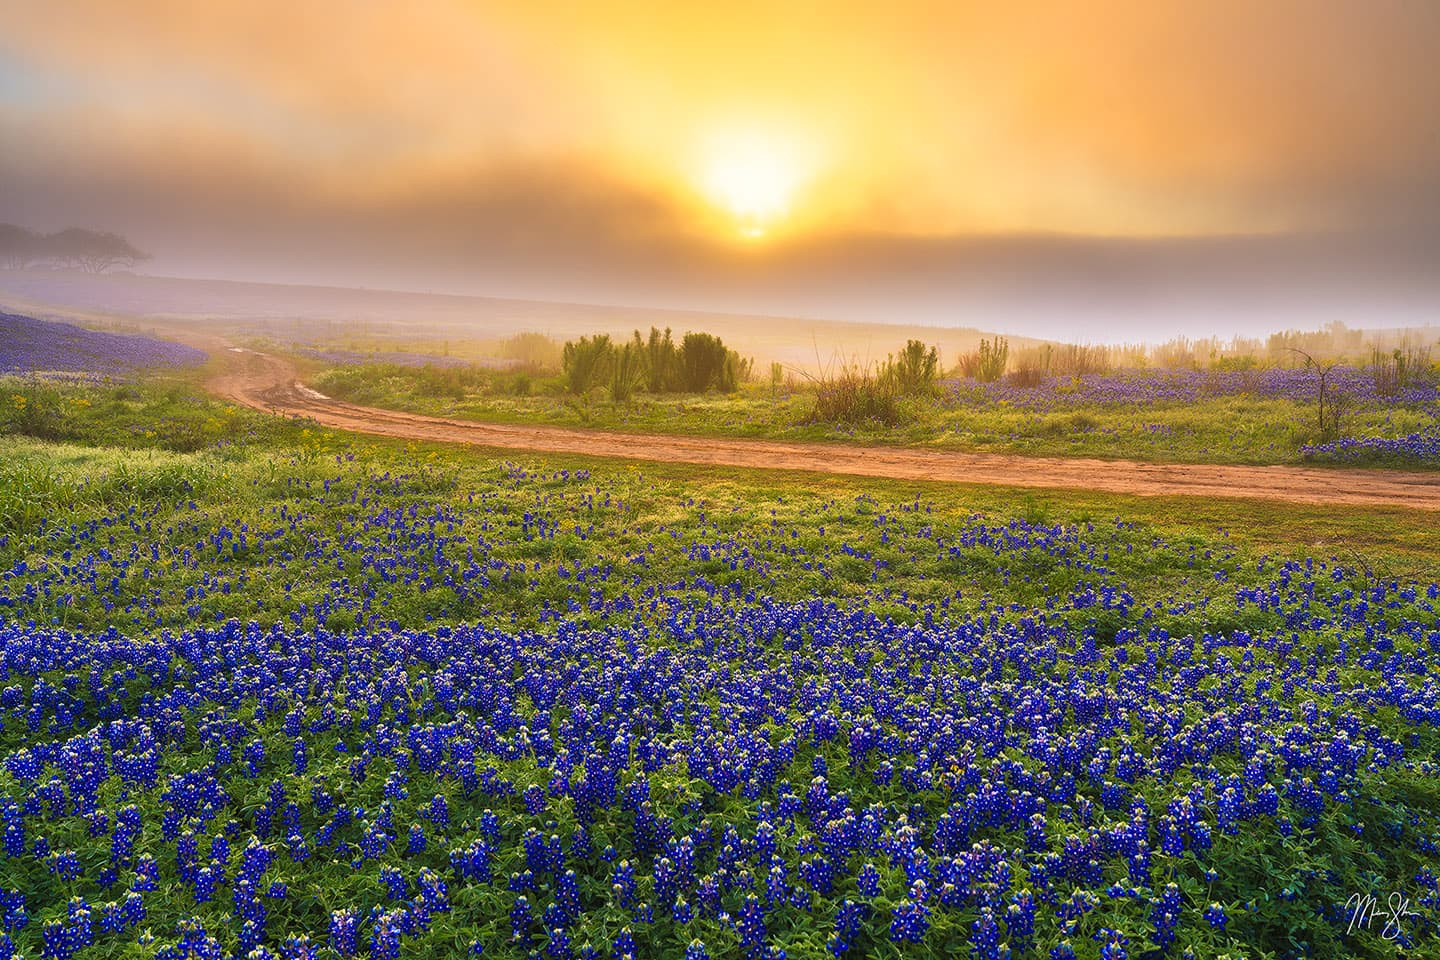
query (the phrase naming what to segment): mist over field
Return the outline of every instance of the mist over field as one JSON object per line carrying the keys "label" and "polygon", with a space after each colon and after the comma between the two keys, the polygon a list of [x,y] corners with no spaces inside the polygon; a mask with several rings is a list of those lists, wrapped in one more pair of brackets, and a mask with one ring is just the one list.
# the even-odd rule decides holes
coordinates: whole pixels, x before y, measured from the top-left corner
{"label": "mist over field", "polygon": [[603,16],[598,7],[431,4],[402,18],[345,4],[188,10],[164,3],[70,3],[68,17],[34,4],[10,9],[0,54],[0,220],[47,232],[78,225],[121,233],[153,256],[143,270],[157,275],[428,292],[542,301],[973,328],[1086,343],[1265,333],[1289,327],[1394,327],[1434,322],[1440,301],[1440,86],[1433,82],[1440,18],[1435,4],[1400,1],[1154,4],[1057,4],[1036,15],[969,4],[909,5],[892,18],[863,3],[774,9],[752,3],[663,13],[623,2]]}
{"label": "mist over field", "polygon": [[[500,340],[520,334],[537,334],[560,342],[572,337],[650,327],[723,331],[728,341],[763,363],[777,361],[812,373],[844,361],[876,362],[907,337],[923,337],[940,345],[951,358],[974,348],[986,332],[951,321],[939,328],[920,324],[845,322],[814,318],[468,296],[464,295],[144,276],[124,272],[99,275],[36,270],[22,273],[0,271],[0,301],[38,313],[144,330],[178,321],[199,330],[303,346],[323,345],[410,350],[475,358],[493,355]],[[1016,336],[1017,347],[1030,339]]]}

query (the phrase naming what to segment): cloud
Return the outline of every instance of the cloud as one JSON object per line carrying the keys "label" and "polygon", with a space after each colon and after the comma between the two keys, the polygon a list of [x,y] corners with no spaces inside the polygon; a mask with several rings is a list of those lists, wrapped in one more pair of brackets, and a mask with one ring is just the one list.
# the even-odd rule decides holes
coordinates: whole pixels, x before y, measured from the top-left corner
{"label": "cloud", "polygon": [[[1092,319],[1165,301],[1197,312],[1273,302],[1276,290],[1313,309],[1321,291],[1338,301],[1411,304],[1433,292],[1424,264],[1440,234],[1440,5],[1406,0],[1312,0],[975,4],[668,5],[617,3],[499,5],[440,0],[416,4],[56,2],[11,9],[0,55],[0,218],[49,229],[79,222],[123,231],[156,255],[154,270],[502,292],[513,295],[931,319],[973,311],[1043,310],[1058,318],[1069,301]],[[793,130],[815,146],[816,170],[773,242],[743,247],[696,193],[696,146],[727,123]]]}

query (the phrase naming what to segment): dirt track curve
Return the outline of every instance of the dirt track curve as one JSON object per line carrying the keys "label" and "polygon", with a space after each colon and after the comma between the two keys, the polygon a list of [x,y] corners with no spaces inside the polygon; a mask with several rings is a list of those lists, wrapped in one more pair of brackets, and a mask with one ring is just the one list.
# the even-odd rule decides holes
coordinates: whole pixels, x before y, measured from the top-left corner
{"label": "dirt track curve", "polygon": [[[300,383],[294,366],[280,357],[222,346],[228,361],[208,385],[215,394],[244,405],[281,414],[307,417],[327,426],[372,434],[518,450],[750,468],[767,468],[902,479],[1044,488],[1073,488],[1133,495],[1259,499],[1308,504],[1381,505],[1440,511],[1440,473],[1268,466],[1193,465],[1002,455],[900,448],[617,433],[535,425],[492,424],[435,417],[360,406],[328,398]],[[203,346],[214,351],[218,345],[213,340]]]}

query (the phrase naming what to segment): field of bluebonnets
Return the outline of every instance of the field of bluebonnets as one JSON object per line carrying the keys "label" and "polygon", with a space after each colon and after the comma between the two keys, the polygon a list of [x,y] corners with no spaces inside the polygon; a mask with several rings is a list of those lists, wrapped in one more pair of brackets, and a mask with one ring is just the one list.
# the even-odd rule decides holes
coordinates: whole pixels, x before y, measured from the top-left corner
{"label": "field of bluebonnets", "polygon": [[[0,413],[0,859],[0,958],[735,957],[1311,957],[1425,955],[1436,947],[1440,587],[1352,554],[1367,529],[1424,523],[1401,514],[1355,521],[1355,542],[1267,551],[1186,518],[1186,508],[1110,498],[1028,504],[996,491],[536,459],[515,463],[470,451],[366,441],[218,405],[181,379],[100,383],[8,381]],[[13,396],[50,411],[40,422],[16,411]]]}
{"label": "field of bluebonnets", "polygon": [[31,373],[39,372],[114,376],[157,367],[192,365],[205,360],[205,354],[191,347],[146,337],[92,330],[66,323],[42,320],[0,311],[0,374]]}

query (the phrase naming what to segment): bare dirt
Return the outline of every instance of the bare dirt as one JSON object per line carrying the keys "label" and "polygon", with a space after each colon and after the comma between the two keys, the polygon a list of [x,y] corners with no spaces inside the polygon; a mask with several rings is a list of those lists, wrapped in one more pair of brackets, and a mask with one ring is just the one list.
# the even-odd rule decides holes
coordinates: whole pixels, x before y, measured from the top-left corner
{"label": "bare dirt", "polygon": [[361,406],[329,398],[301,383],[292,364],[280,357],[225,346],[226,364],[208,385],[215,394],[240,404],[285,415],[307,417],[327,426],[364,433],[421,440],[462,443],[492,448],[747,468],[791,470],[900,479],[1037,488],[1069,488],[1135,495],[1257,499],[1319,505],[1378,505],[1440,511],[1440,473],[1271,466],[1203,465],[1020,456],[884,447],[620,433],[535,425],[493,424],[442,418]]}

